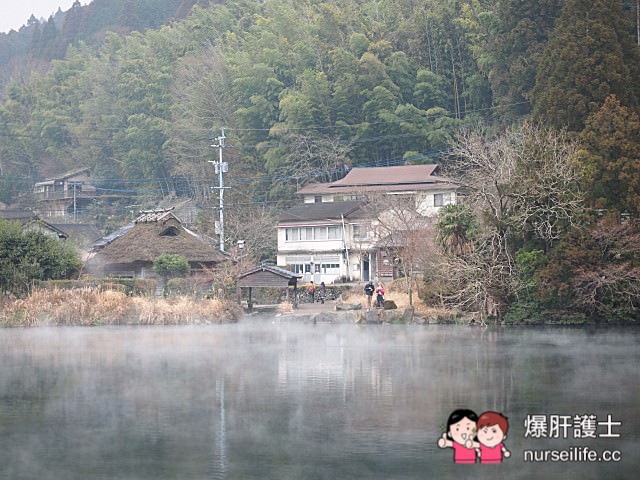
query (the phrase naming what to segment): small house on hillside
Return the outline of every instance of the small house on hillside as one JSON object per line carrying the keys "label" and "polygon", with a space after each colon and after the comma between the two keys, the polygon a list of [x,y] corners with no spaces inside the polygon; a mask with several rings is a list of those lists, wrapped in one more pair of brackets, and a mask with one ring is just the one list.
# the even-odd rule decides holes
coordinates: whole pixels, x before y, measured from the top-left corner
{"label": "small house on hillside", "polygon": [[0,212],[0,218],[12,222],[16,222],[20,224],[23,231],[37,231],[54,238],[65,240],[68,238],[68,234],[57,226],[49,223],[41,219],[38,215],[31,211],[19,209],[2,209]]}
{"label": "small house on hillside", "polygon": [[124,194],[120,191],[102,189],[95,186],[91,170],[88,166],[72,170],[36,183],[34,187],[34,194],[37,201],[37,213],[42,217],[75,217],[85,211],[92,202],[98,201],[108,203],[121,199]]}
{"label": "small house on hillside", "polygon": [[205,267],[212,268],[224,259],[224,255],[204,238],[183,225],[179,218],[170,210],[143,211],[133,222],[110,235],[95,242],[91,250],[90,256],[85,265],[85,272],[96,275],[128,277],[158,277],[153,268],[153,261],[162,254],[180,255],[186,258],[194,274]]}
{"label": "small house on hillside", "polygon": [[38,202],[38,212],[45,217],[63,217],[68,215],[72,215],[85,208],[96,196],[96,189],[91,180],[91,170],[87,167],[72,170],[57,176],[48,178],[43,181],[35,183],[34,190],[35,195]]}

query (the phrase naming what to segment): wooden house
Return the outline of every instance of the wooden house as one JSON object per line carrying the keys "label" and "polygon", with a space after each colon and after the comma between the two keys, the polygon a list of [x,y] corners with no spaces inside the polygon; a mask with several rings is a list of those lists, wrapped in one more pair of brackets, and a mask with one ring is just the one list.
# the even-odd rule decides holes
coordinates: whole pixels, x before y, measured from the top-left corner
{"label": "wooden house", "polygon": [[49,223],[43,220],[35,213],[29,210],[15,209],[0,209],[0,218],[12,222],[16,222],[20,224],[23,231],[37,231],[54,238],[65,240],[68,238],[68,234],[63,230],[57,226]]}
{"label": "wooden house", "polygon": [[44,217],[55,217],[76,216],[78,212],[84,209],[97,195],[95,186],[92,183],[90,168],[85,167],[69,171],[57,176],[48,178],[43,181],[35,183],[34,189],[34,193],[38,203],[37,209],[39,214]]}
{"label": "wooden house", "polygon": [[164,253],[184,256],[191,266],[192,274],[201,270],[205,267],[212,268],[224,259],[224,255],[205,238],[184,226],[178,217],[170,210],[142,211],[135,221],[106,237],[100,239],[94,243],[84,269],[86,273],[102,276],[136,277],[141,278],[158,276],[153,269],[153,261]]}

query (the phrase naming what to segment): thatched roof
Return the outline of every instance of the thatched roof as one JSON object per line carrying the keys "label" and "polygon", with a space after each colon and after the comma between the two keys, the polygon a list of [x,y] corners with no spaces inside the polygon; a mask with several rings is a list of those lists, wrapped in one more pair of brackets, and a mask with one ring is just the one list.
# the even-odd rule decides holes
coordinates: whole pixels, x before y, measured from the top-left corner
{"label": "thatched roof", "polygon": [[88,263],[101,265],[112,264],[126,264],[138,262],[152,262],[159,256],[163,254],[175,254],[183,256],[191,263],[203,263],[218,262],[224,259],[224,255],[215,247],[206,241],[199,235],[183,226],[178,218],[168,211],[145,212],[131,225],[118,231],[118,235],[111,235],[108,239],[104,238],[97,241],[92,249],[94,255]]}

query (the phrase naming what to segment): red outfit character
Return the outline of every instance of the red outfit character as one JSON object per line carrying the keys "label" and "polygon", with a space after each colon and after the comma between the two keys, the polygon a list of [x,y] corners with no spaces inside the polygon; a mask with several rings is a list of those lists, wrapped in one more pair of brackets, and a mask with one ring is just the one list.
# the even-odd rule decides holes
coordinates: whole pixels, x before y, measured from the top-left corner
{"label": "red outfit character", "polygon": [[447,430],[438,441],[438,448],[452,448],[454,452],[454,463],[459,464],[473,464],[476,460],[476,451],[473,447],[473,442],[476,432],[476,422],[478,418],[476,414],[471,410],[465,409],[458,409],[451,413],[447,422]]}
{"label": "red outfit character", "polygon": [[505,446],[503,442],[507,435],[508,429],[508,418],[500,413],[492,411],[487,411],[480,415],[477,422],[477,436],[478,442],[474,442],[474,447],[479,448],[480,459],[480,463],[485,464],[494,464],[501,463],[503,458],[509,458],[510,452]]}

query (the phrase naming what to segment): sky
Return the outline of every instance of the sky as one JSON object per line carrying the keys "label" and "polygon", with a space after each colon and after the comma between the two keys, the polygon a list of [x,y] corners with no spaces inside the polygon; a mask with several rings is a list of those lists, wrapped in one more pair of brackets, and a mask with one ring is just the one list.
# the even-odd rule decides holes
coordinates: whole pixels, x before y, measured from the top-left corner
{"label": "sky", "polygon": [[[59,7],[64,11],[68,10],[74,2],[74,0],[1,0],[0,7],[0,32],[7,32],[12,29],[17,30],[26,23],[29,17],[33,14],[39,19],[43,18],[47,19],[50,15],[55,13]],[[90,2],[86,0],[81,0],[81,4],[85,5]]]}

